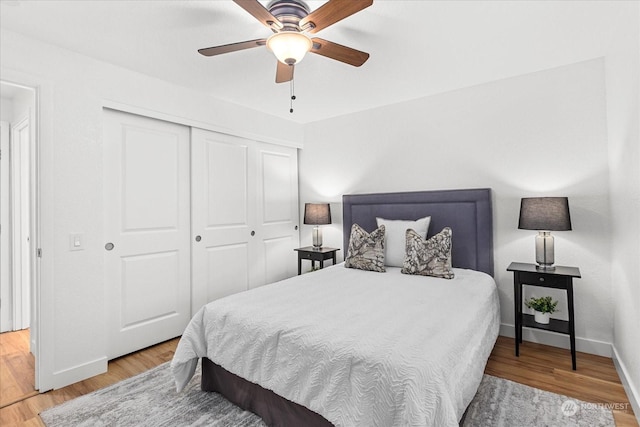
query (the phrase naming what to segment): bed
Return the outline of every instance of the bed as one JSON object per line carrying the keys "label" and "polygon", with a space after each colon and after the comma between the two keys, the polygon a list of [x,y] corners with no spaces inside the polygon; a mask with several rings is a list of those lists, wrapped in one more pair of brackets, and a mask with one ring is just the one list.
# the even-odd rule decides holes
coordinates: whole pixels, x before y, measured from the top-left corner
{"label": "bed", "polygon": [[499,301],[493,274],[493,259],[491,193],[490,189],[472,189],[353,195],[343,195],[343,222],[346,250],[353,223],[370,232],[377,228],[376,218],[412,220],[430,216],[429,238],[448,226],[452,231],[451,259],[455,278],[451,280],[402,273],[399,267],[387,267],[384,273],[347,268],[343,263],[209,303],[196,313],[182,336],[171,365],[177,387],[180,391],[193,376],[198,361],[202,360],[202,390],[219,392],[236,404],[261,416],[268,426],[399,426],[458,425],[481,380],[485,365],[497,337],[499,326]]}

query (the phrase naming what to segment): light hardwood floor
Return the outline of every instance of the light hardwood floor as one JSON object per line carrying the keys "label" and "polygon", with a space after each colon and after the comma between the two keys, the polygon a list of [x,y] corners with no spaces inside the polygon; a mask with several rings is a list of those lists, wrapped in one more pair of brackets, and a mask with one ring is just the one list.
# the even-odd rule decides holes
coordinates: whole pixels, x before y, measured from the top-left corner
{"label": "light hardwood floor", "polygon": [[[623,406],[624,410],[614,410],[614,417],[618,427],[629,427],[638,425],[611,359],[582,353],[577,353],[578,371],[571,371],[570,351],[528,342],[523,342],[519,359],[514,356],[513,338],[499,337],[488,362],[485,373],[589,402]],[[170,360],[173,356],[178,340],[174,339],[109,362],[108,372],[98,376],[61,389],[29,397],[0,409],[0,426],[43,426],[38,413],[45,409],[135,375]],[[14,384],[5,384],[5,375],[1,377],[0,394],[4,395],[5,391],[18,386]],[[14,339],[6,334],[0,334],[0,344],[9,348],[8,342]],[[7,378],[24,378],[28,373],[20,373],[18,368]],[[24,341],[23,337],[15,339],[11,345],[13,349],[19,348]],[[0,359],[2,363],[0,370],[4,370],[4,359]]]}
{"label": "light hardwood floor", "polygon": [[[43,410],[125,379],[131,377],[171,360],[178,342],[177,338],[108,362],[108,372],[63,388],[32,396],[8,406],[0,408],[0,426],[4,427],[13,426],[44,426],[38,415]],[[14,390],[17,385],[9,383],[12,378],[23,378],[29,376],[34,377],[33,366],[30,367],[30,371],[5,377],[10,381],[4,382],[5,376],[2,372],[6,370],[3,357],[0,361],[0,377],[3,381],[0,385],[0,395],[4,396],[6,390]],[[19,347],[24,338],[15,333],[0,334],[0,346],[15,349]],[[27,344],[23,349],[23,358],[28,352],[28,339]]]}
{"label": "light hardwood floor", "polygon": [[34,357],[29,351],[29,330],[23,330],[19,331],[0,334],[0,408],[4,407],[21,400],[38,394],[34,386]]}
{"label": "light hardwood floor", "polygon": [[520,357],[514,357],[514,339],[500,336],[495,345],[484,373],[588,402],[613,405],[608,408],[620,407],[624,410],[612,410],[617,427],[626,427],[639,426],[613,363],[613,359],[577,352],[577,370],[573,371],[571,365],[571,354],[569,350],[524,341],[520,347]]}

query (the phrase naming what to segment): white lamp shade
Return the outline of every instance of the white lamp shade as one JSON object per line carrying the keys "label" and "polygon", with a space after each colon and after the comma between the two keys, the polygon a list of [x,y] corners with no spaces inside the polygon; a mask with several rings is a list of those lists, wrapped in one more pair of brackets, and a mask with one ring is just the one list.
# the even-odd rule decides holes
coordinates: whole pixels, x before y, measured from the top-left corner
{"label": "white lamp shade", "polygon": [[266,43],[268,48],[272,51],[280,62],[289,65],[297,64],[302,60],[307,52],[311,49],[313,44],[310,38],[306,35],[302,33],[289,31],[284,31],[279,33],[274,34],[268,38]]}

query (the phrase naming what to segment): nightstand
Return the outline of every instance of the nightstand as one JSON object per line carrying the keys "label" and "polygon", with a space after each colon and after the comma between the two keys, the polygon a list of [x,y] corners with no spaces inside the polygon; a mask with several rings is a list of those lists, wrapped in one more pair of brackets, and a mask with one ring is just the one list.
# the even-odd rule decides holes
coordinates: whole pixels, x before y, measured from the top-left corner
{"label": "nightstand", "polygon": [[[522,341],[522,327],[535,328],[569,335],[573,370],[576,370],[575,328],[574,315],[573,284],[573,278],[581,278],[580,270],[576,267],[556,266],[554,270],[539,270],[535,264],[512,262],[506,270],[514,273],[514,297],[515,319],[515,355],[519,358],[519,346]],[[522,309],[522,285],[529,285],[566,290],[569,320],[565,321],[551,318],[549,324],[535,323],[533,315],[523,314]]]}
{"label": "nightstand", "polygon": [[294,250],[298,252],[298,275],[300,275],[302,270],[302,260],[311,260],[313,269],[315,267],[315,263],[317,260],[320,264],[320,268],[324,268],[324,261],[332,258],[333,264],[336,264],[336,252],[341,249],[327,247],[315,248],[312,246],[310,246],[299,248]]}

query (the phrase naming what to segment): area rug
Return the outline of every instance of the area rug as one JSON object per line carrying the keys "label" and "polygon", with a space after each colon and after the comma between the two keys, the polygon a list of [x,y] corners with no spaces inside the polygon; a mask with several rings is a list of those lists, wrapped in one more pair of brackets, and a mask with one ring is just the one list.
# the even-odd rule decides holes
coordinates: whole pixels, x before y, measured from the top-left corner
{"label": "area rug", "polygon": [[[85,395],[44,411],[40,415],[47,427],[94,426],[204,426],[227,427],[265,427],[261,419],[252,413],[241,409],[229,402],[217,393],[200,392],[200,374],[199,370],[183,392],[177,395],[168,362],[151,370],[92,393]],[[603,407],[495,377],[484,375],[476,396],[467,410],[463,426],[468,427],[583,426],[615,426],[611,411]]]}

